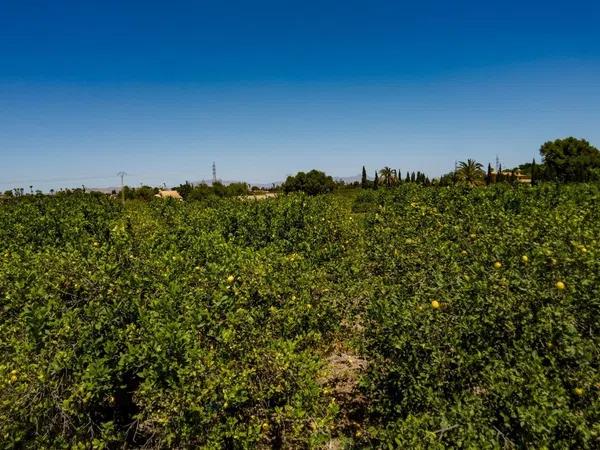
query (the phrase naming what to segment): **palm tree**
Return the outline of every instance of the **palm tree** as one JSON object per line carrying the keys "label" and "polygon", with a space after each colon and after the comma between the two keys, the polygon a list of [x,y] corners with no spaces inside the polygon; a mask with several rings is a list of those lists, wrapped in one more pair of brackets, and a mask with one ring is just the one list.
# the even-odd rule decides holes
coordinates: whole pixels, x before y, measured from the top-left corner
{"label": "palm tree", "polygon": [[389,167],[388,168],[387,166],[380,170],[380,175],[383,180],[383,181],[387,187],[391,187],[394,182],[395,178],[395,171]]}
{"label": "palm tree", "polygon": [[466,182],[470,186],[475,186],[481,184],[483,180],[484,176],[483,168],[482,164],[475,161],[476,160],[469,159],[465,162],[461,160],[458,165],[457,175],[459,180]]}

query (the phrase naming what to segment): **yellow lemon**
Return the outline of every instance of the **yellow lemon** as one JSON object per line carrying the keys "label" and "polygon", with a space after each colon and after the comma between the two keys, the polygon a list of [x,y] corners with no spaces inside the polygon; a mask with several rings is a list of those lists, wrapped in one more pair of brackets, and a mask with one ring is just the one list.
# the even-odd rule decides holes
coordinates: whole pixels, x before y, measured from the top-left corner
{"label": "yellow lemon", "polygon": [[434,309],[438,309],[440,307],[440,303],[436,300],[433,300],[431,303],[432,308]]}
{"label": "yellow lemon", "polygon": [[502,265],[499,261],[496,261],[494,264],[494,268],[499,269],[503,266]]}
{"label": "yellow lemon", "polygon": [[578,387],[574,389],[575,396],[576,395],[580,397],[584,395],[584,389],[579,387]]}
{"label": "yellow lemon", "polygon": [[555,285],[557,289],[562,290],[566,289],[565,288],[565,284],[561,281],[557,281]]}
{"label": "yellow lemon", "polygon": [[231,275],[227,277],[227,281],[230,285],[231,284],[234,282],[235,278],[233,275]]}
{"label": "yellow lemon", "polygon": [[523,263],[526,263],[524,264],[528,263],[529,259],[527,255],[523,255],[521,259]]}

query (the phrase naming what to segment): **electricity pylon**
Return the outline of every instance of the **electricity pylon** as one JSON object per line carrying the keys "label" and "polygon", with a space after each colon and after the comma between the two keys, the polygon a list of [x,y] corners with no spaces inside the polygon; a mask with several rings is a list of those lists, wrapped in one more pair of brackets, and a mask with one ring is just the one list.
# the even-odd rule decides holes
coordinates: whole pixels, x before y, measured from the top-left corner
{"label": "electricity pylon", "polygon": [[127,174],[126,172],[122,171],[121,171],[116,174],[121,178],[121,194],[123,206],[125,204],[124,189],[124,178]]}

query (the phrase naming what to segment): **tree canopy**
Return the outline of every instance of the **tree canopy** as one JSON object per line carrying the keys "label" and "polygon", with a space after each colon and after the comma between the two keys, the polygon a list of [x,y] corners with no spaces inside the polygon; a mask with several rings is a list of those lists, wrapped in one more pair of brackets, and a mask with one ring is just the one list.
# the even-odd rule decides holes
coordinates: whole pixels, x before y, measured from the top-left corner
{"label": "tree canopy", "polygon": [[483,167],[482,164],[471,159],[469,159],[465,162],[463,161],[459,162],[457,173],[457,176],[459,180],[464,182],[471,186],[482,184],[484,177]]}
{"label": "tree canopy", "polygon": [[289,176],[283,184],[282,187],[283,191],[287,193],[297,191],[301,191],[311,195],[325,194],[334,190],[336,184],[332,177],[327,175],[323,172],[316,170],[312,170],[306,173],[304,172],[299,172],[294,176]]}
{"label": "tree canopy", "polygon": [[600,151],[593,146],[586,140],[569,137],[564,139],[558,139],[554,141],[548,141],[541,146],[540,151],[545,167],[545,174],[544,179],[567,182],[576,181],[588,181],[600,178]]}

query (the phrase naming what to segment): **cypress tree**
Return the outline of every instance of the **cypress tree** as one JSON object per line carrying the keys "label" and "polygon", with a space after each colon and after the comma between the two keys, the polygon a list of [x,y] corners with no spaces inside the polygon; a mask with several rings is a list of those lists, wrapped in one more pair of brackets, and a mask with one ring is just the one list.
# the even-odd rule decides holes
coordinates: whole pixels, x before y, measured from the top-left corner
{"label": "cypress tree", "polygon": [[531,185],[535,185],[537,181],[537,170],[535,158],[534,157],[532,161],[531,172]]}
{"label": "cypress tree", "polygon": [[409,183],[410,181],[410,175],[408,171],[407,171],[406,175],[405,182]]}
{"label": "cypress tree", "polygon": [[402,176],[401,171],[402,170],[398,169],[397,174],[397,180],[398,184],[401,184],[403,180],[402,181]]}
{"label": "cypress tree", "polygon": [[490,163],[488,163],[487,173],[486,178],[486,185],[490,185],[492,182],[492,168]]}
{"label": "cypress tree", "polygon": [[496,182],[503,182],[504,180],[502,172],[502,167],[500,163],[498,170],[498,172],[496,178]]}
{"label": "cypress tree", "polygon": [[411,174],[411,176],[410,181],[414,183],[415,181],[416,183],[416,176],[414,170]]}
{"label": "cypress tree", "polygon": [[365,189],[366,188],[368,183],[366,170],[364,165],[362,168],[361,187],[361,188]]}
{"label": "cypress tree", "polygon": [[375,175],[373,183],[373,189],[376,190],[378,189],[379,180],[378,176],[378,172],[376,171],[375,170]]}

